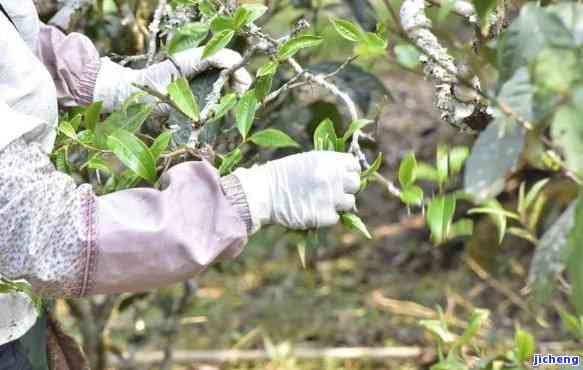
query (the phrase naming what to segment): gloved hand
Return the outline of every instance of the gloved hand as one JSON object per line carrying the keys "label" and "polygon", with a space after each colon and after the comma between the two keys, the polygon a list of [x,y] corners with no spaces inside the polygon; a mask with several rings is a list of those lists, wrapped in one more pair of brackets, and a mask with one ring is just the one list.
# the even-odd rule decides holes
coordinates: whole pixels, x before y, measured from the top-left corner
{"label": "gloved hand", "polygon": [[360,165],[357,159],[350,154],[324,151],[313,151],[290,156],[248,169],[240,168],[233,173],[239,180],[246,195],[253,224],[252,231],[256,231],[261,225],[275,223],[294,229],[306,229],[332,225],[337,223],[339,219],[338,211],[349,211],[355,208],[355,196],[360,184]]}
{"label": "gloved hand", "polygon": [[[180,77],[182,73],[186,78],[191,78],[202,72],[211,68],[226,69],[238,64],[242,59],[241,54],[228,49],[224,49],[201,61],[203,47],[178,52],[173,57],[176,64],[169,60],[162,62],[141,70],[136,70],[118,65],[107,58],[102,58],[102,65],[96,81],[93,101],[103,101],[104,111],[111,111],[122,106],[124,101],[132,94],[140,90],[131,84],[145,85],[161,93],[166,93],[166,88],[171,81]],[[234,90],[241,93],[245,92],[250,86],[252,82],[251,76],[244,68],[240,68],[231,75],[231,83]],[[168,107],[158,106],[158,111],[163,110]],[[155,98],[149,97],[145,99],[157,100]]]}

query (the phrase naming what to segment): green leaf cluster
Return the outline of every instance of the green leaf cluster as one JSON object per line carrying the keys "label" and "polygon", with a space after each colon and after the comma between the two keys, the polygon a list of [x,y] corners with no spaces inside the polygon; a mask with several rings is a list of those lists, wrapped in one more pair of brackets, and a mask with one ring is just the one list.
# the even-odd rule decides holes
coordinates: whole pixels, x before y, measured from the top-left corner
{"label": "green leaf cluster", "polygon": [[388,43],[383,32],[366,32],[358,25],[350,21],[343,19],[336,19],[332,18],[331,23],[338,34],[343,38],[351,42],[355,43],[355,54],[359,56],[368,57],[372,57],[381,56],[385,54]]}

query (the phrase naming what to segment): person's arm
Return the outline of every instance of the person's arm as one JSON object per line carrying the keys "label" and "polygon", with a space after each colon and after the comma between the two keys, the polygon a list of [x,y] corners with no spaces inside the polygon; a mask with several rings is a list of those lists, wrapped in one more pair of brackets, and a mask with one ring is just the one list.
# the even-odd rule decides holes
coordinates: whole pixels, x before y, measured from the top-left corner
{"label": "person's arm", "polygon": [[41,23],[39,35],[39,57],[51,75],[57,89],[59,104],[67,107],[71,106],[86,105],[92,103],[97,76],[102,64],[98,51],[89,38],[79,33],[73,33],[66,35],[55,27],[46,25]]}
{"label": "person's arm", "polygon": [[[234,178],[220,178],[216,170],[209,165],[201,162],[183,163],[171,169],[162,179],[165,186],[161,191],[153,189],[131,189],[100,197],[95,196],[90,185],[76,186],[72,178],[56,170],[38,144],[18,138],[0,151],[0,273],[11,279],[25,279],[30,282],[35,292],[42,296],[77,297],[92,294],[147,290],[195,276],[218,257],[233,257],[238,254],[246,241],[251,220],[242,188]],[[31,117],[11,111],[10,119],[26,121]],[[9,122],[16,125],[21,122]]]}
{"label": "person's arm", "polygon": [[[103,101],[105,112],[120,108],[127,97],[139,91],[133,84],[146,85],[164,94],[169,83],[182,75],[190,77],[210,68],[226,69],[238,64],[242,59],[240,53],[227,49],[223,49],[212,56],[202,60],[203,48],[189,49],[173,55],[173,61],[167,60],[143,69],[134,69],[121,66],[106,57],[101,58],[93,43],[84,35],[77,33],[65,34],[55,27],[41,24],[39,37],[40,49],[40,59],[49,71],[55,82],[60,105],[65,106],[85,105],[95,101]],[[241,93],[250,87],[252,80],[245,68],[240,68],[231,75],[231,82],[234,89]],[[149,101],[156,102],[156,98],[148,97]]]}

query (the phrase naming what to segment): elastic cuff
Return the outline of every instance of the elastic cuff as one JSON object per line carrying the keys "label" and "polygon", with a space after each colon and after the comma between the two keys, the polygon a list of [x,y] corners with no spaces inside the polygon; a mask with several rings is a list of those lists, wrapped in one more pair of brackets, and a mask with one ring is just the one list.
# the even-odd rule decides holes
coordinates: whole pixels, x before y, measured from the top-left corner
{"label": "elastic cuff", "polygon": [[97,58],[96,60],[86,65],[85,70],[81,77],[79,81],[79,92],[78,103],[81,105],[86,105],[91,104],[94,100],[94,95],[97,77],[102,65],[101,59]]}
{"label": "elastic cuff", "polygon": [[96,273],[98,257],[97,234],[97,221],[96,217],[97,213],[96,206],[96,198],[92,191],[88,191],[86,194],[85,205],[85,222],[87,237],[86,235],[85,258],[85,270],[83,274],[83,282],[80,296],[83,297],[92,292],[95,284]]}
{"label": "elastic cuff", "polygon": [[245,224],[248,235],[250,235],[253,231],[253,224],[251,215],[246,195],[238,178],[233,175],[231,175],[221,178],[221,186],[225,195],[235,209],[241,220]]}

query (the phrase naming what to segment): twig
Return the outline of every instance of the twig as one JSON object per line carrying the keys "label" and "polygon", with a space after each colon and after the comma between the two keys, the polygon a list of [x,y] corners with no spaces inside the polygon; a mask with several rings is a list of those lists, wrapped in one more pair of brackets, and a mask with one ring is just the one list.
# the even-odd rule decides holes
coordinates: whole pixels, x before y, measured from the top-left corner
{"label": "twig", "polygon": [[196,286],[194,282],[190,280],[183,283],[183,294],[181,298],[174,306],[168,316],[169,320],[169,324],[165,348],[164,351],[164,357],[159,368],[162,370],[167,370],[171,369],[174,359],[174,346],[181,329],[181,318],[185,313],[193,298],[196,291]]}
{"label": "twig", "polygon": [[152,64],[156,51],[157,36],[160,30],[160,25],[161,19],[165,12],[166,4],[166,0],[159,0],[153,19],[149,26],[150,35],[149,35],[147,55],[147,65]]}
{"label": "twig", "polygon": [[222,70],[218,78],[214,83],[211,91],[206,98],[206,102],[199,119],[198,125],[202,126],[210,117],[217,105],[221,96],[221,91],[231,75],[238,70],[248,64],[253,55],[259,50],[258,46],[252,46],[245,52],[241,61],[235,65],[227,69]]}
{"label": "twig", "polygon": [[460,16],[465,18],[470,23],[475,24],[478,20],[476,16],[476,12],[474,7],[472,3],[462,0],[448,0],[449,4],[444,4],[444,0],[425,0],[428,2],[436,6],[442,7],[445,6],[451,7],[451,11],[456,14]]}
{"label": "twig", "polygon": [[81,13],[86,9],[93,5],[93,0],[68,0],[65,4],[49,21],[48,23],[59,28],[64,31],[69,31],[72,27],[76,20],[76,16]]}
{"label": "twig", "polygon": [[271,102],[276,99],[282,94],[285,93],[291,89],[298,86],[298,85],[293,84],[297,81],[302,78],[305,72],[306,71],[299,73],[294,76],[280,87],[280,88],[272,92],[264,99],[263,103],[260,104],[260,106],[266,105],[266,104]]}
{"label": "twig", "polygon": [[158,99],[162,104],[166,104],[170,106],[189,120],[192,120],[187,115],[183,113],[181,109],[168,95],[154,89],[146,85],[141,85],[134,82],[133,86],[142,91]]}
{"label": "twig", "polygon": [[494,278],[473,259],[469,257],[466,257],[465,260],[468,266],[476,275],[487,283],[491,287],[509,299],[513,304],[522,309],[531,315],[533,315],[529,307],[525,304],[523,299],[509,288]]}
{"label": "twig", "polygon": [[[314,348],[294,348],[290,355],[297,359],[308,360],[314,360],[326,358],[347,360],[348,359],[415,359],[421,357],[424,353],[431,352],[432,349],[413,346],[403,346],[399,347],[383,347],[379,348],[371,347],[354,347],[324,348],[320,349]],[[184,364],[203,363],[207,362],[214,363],[222,363],[242,361],[263,361],[271,359],[270,354],[264,350],[209,350],[207,351],[175,351],[174,362]],[[162,362],[163,354],[160,350],[159,351],[143,352],[137,354],[135,363],[138,365],[149,365]],[[112,362],[115,365],[119,360],[113,357]]]}

